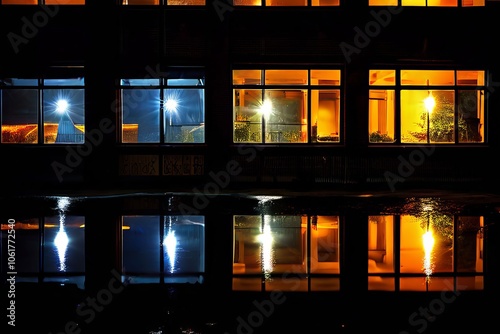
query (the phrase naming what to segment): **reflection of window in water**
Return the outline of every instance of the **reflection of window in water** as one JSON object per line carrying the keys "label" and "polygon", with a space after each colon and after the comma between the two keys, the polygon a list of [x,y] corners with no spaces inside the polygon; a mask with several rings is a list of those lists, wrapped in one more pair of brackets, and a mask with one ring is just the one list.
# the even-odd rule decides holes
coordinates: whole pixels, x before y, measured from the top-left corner
{"label": "reflection of window in water", "polygon": [[[397,285],[399,290],[435,290],[450,289],[449,284],[458,286],[458,284],[467,285],[469,289],[483,289],[483,241],[482,237],[483,217],[478,216],[472,217],[445,215],[432,213],[427,216],[404,215],[398,216],[370,216],[368,220],[368,281],[370,290],[395,290]],[[399,229],[399,239],[396,233]]]}
{"label": "reflection of window in water", "polygon": [[233,263],[233,289],[238,290],[272,290],[276,289],[304,291],[311,290],[338,290],[338,277],[324,278],[325,275],[338,275],[340,271],[339,260],[339,220],[337,216],[271,215],[253,215],[245,216],[234,216]]}
{"label": "reflection of window in water", "polygon": [[205,232],[203,216],[158,216],[124,216],[122,220],[122,271],[126,279],[133,283],[157,283],[161,281],[172,283],[201,282],[205,267]]}
{"label": "reflection of window in water", "polygon": [[[85,232],[84,227],[85,217],[81,216],[67,215],[61,211],[60,215],[35,218],[24,218],[15,220],[15,249],[17,258],[24,259],[15,263],[16,282],[58,282],[68,284],[75,284],[82,289],[84,284],[85,262]],[[8,232],[7,225],[2,224],[2,238],[7,241]],[[3,261],[2,266],[2,272],[8,272],[13,271],[7,267],[9,261]],[[2,252],[7,253],[7,242],[2,245]]]}

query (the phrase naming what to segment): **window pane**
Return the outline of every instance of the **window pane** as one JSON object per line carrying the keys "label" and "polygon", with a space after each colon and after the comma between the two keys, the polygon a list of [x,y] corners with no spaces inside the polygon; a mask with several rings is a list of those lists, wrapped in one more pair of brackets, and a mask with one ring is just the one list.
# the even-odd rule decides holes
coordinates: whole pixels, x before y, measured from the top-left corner
{"label": "window pane", "polygon": [[307,142],[307,92],[304,90],[266,90],[264,104],[266,108],[264,111],[265,129],[265,143],[300,143]]}
{"label": "window pane", "polygon": [[339,6],[340,4],[340,0],[312,0],[312,6]]}
{"label": "window pane", "polygon": [[182,78],[184,79],[168,79],[167,81],[167,85],[170,86],[204,86],[204,79],[200,78],[200,79],[195,78],[195,79]]}
{"label": "window pane", "polygon": [[340,70],[311,70],[311,80],[310,84],[313,85],[334,85],[339,86],[340,84]]}
{"label": "window pane", "polygon": [[402,6],[426,6],[426,0],[402,0]]}
{"label": "window pane", "polygon": [[122,4],[125,5],[159,5],[159,0],[122,0]]}
{"label": "window pane", "polygon": [[262,143],[262,122],[263,114],[266,114],[269,106],[263,103],[261,90],[256,90],[234,89],[234,105],[233,110],[234,116],[234,135],[233,140],[235,142]]}
{"label": "window pane", "polygon": [[[369,216],[368,227],[368,274],[385,273],[394,273],[395,269],[394,228],[394,216]],[[375,286],[371,286],[372,290]]]}
{"label": "window pane", "polygon": [[379,86],[383,86],[387,85],[394,86],[395,84],[395,70],[370,70],[369,73],[369,83],[370,85]]}
{"label": "window pane", "polygon": [[10,78],[6,79],[0,79],[0,86],[38,86],[38,80],[36,79],[25,79],[13,78]]}
{"label": "window pane", "polygon": [[401,70],[401,85],[423,85],[425,86],[430,85],[454,85],[455,81],[454,76],[454,71],[450,70]]}
{"label": "window pane", "polygon": [[205,121],[204,98],[204,89],[164,89],[164,95],[165,125],[165,142],[170,143],[204,143],[204,125]]}
{"label": "window pane", "polygon": [[122,243],[123,247],[122,252],[122,270],[125,275],[151,275],[158,276],[160,272],[160,216],[124,216],[122,222],[123,225],[122,230],[123,239]]}
{"label": "window pane", "polygon": [[[5,261],[1,261],[2,265],[2,273],[12,272],[14,270],[8,268],[8,252],[15,250],[15,259],[22,259],[22,261],[18,260],[15,263],[15,270],[21,277],[24,274],[31,276],[36,280],[38,279],[39,267],[40,242],[39,219],[32,218],[30,219],[24,219],[16,220],[14,226],[15,234],[9,234],[10,228],[8,224],[11,220],[2,221],[1,230],[2,243],[1,244],[1,251],[2,255],[5,254]],[[19,279],[16,276],[16,281]]]}
{"label": "window pane", "polygon": [[236,6],[261,6],[262,1],[260,0],[233,0],[233,4]]}
{"label": "window pane", "polygon": [[205,0],[167,0],[167,5],[205,5]]}
{"label": "window pane", "polygon": [[340,263],[339,230],[339,216],[313,216],[311,219],[311,264],[310,269],[311,273],[334,274],[339,274],[340,270],[339,261]]}
{"label": "window pane", "polygon": [[34,5],[38,4],[38,0],[2,0],[2,5],[8,4],[21,5]]}
{"label": "window pane", "polygon": [[457,256],[457,272],[479,273],[483,273],[483,238],[484,218],[481,216],[459,216],[457,223],[457,234],[456,238]]}
{"label": "window pane", "polygon": [[233,70],[233,84],[236,85],[261,85],[262,83],[261,79],[262,71],[260,70]]}
{"label": "window pane", "polygon": [[265,70],[265,85],[307,85],[308,81],[308,75],[307,70]]}
{"label": "window pane", "polygon": [[44,143],[84,143],[84,136],[85,132],[84,125],[84,89],[45,89],[43,92],[43,113],[44,135]]}
{"label": "window pane", "polygon": [[369,143],[391,143],[395,141],[395,90],[369,90]]}
{"label": "window pane", "polygon": [[402,274],[411,274],[416,277],[402,277],[400,280],[400,291],[442,291],[446,288],[444,281],[449,281],[450,277],[433,277],[434,273],[453,273],[454,232],[453,234],[454,224],[453,217],[439,214],[430,214],[427,218],[425,215],[419,216],[415,216],[405,215],[401,216],[400,251],[400,266]]}
{"label": "window pane", "polygon": [[457,71],[457,85],[479,86],[484,86],[485,82],[484,79],[484,71]]}
{"label": "window pane", "polygon": [[398,4],[398,0],[369,0],[369,5],[372,6],[397,6]]}
{"label": "window pane", "polygon": [[124,89],[122,92],[122,143],[159,143],[160,139],[160,89]]}
{"label": "window pane", "polygon": [[427,0],[427,6],[440,6],[447,7],[445,6],[457,7],[458,5],[458,0]]}
{"label": "window pane", "polygon": [[340,130],[340,90],[311,90],[311,120],[312,124],[311,131],[311,142],[339,142],[340,140],[339,134]]}
{"label": "window pane", "polygon": [[205,268],[205,241],[204,216],[166,216],[164,222],[163,248],[164,254],[163,253],[164,269],[165,273],[173,274],[192,273],[190,274],[203,273]]}
{"label": "window pane", "polygon": [[57,273],[61,272],[72,273],[84,273],[85,269],[85,238],[84,231],[85,217],[81,216],[65,215],[63,212],[60,216],[45,217],[44,234],[44,268],[46,273]]}
{"label": "window pane", "polygon": [[120,85],[125,86],[159,86],[161,80],[157,79],[121,79],[120,81]]}
{"label": "window pane", "polygon": [[459,142],[484,142],[484,91],[480,90],[462,90],[458,92],[458,120]]}
{"label": "window pane", "polygon": [[45,86],[84,86],[84,78],[72,78],[68,79],[44,79],[43,81]]}
{"label": "window pane", "polygon": [[485,0],[462,0],[462,5],[463,7],[476,6],[485,6]]}
{"label": "window pane", "polygon": [[[454,142],[454,91],[431,91],[418,90],[412,91],[404,89],[401,93],[401,127],[402,143],[424,142],[431,143],[449,143]],[[432,104],[427,103],[432,100]]]}
{"label": "window pane", "polygon": [[307,6],[307,0],[266,0],[266,6]]}
{"label": "window pane", "polygon": [[85,0],[45,0],[45,4],[48,5],[83,5],[85,4]]}
{"label": "window pane", "polygon": [[38,90],[34,89],[4,89],[0,91],[0,108],[2,119],[2,143],[17,143],[34,144],[38,142]]}

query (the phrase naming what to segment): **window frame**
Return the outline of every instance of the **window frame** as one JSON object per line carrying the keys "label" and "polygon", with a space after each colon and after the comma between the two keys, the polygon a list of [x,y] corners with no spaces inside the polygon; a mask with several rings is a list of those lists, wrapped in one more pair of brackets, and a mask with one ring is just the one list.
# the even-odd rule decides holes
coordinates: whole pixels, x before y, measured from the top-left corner
{"label": "window frame", "polygon": [[[3,141],[4,129],[4,122],[3,124],[4,115],[2,110],[3,98],[0,96],[0,123],[2,127],[2,140],[0,140],[0,145],[27,145],[31,146],[40,145],[52,145],[56,146],[69,145],[84,145],[86,141],[86,87],[84,74],[79,71],[73,75],[53,75],[35,78],[36,77],[24,77],[12,75],[2,80],[27,80],[36,82],[36,84],[16,85],[4,86],[0,85],[0,92],[11,90],[29,90],[36,91],[37,98],[36,113],[37,138],[35,142],[15,142]],[[44,93],[53,90],[75,90],[82,91],[82,100],[81,113],[82,123],[77,123],[84,128],[81,134],[73,134],[76,136],[82,136],[83,140],[74,142],[68,141],[57,142],[56,140],[47,142],[45,140],[46,130],[45,132],[46,109],[46,105],[51,102],[45,101]],[[82,84],[49,84],[45,82],[52,80],[81,80]],[[63,110],[66,116],[70,111]],[[70,116],[69,121],[74,121]],[[12,124],[15,125],[23,125],[21,124]],[[57,107],[55,104],[53,107]]]}
{"label": "window frame", "polygon": [[[120,237],[120,265],[123,282],[128,282],[133,284],[150,283],[166,284],[179,283],[202,283],[207,271],[206,267],[207,239],[205,227],[206,223],[206,216],[201,214],[189,215],[173,214],[169,215],[161,214],[127,214],[120,217],[121,232]],[[144,261],[128,258],[129,254],[135,252],[139,247],[142,254],[137,255],[148,255],[149,260],[154,259],[148,265],[154,265],[155,268],[148,267]],[[177,247],[184,251],[193,251],[197,255],[191,263],[177,253]],[[153,230],[157,231],[149,239],[157,239],[153,242],[147,242],[147,246],[142,246],[135,240],[144,241],[144,237]],[[131,224],[135,228],[142,225],[143,229],[140,235],[134,234],[129,237],[125,236],[131,228]],[[176,268],[170,267],[175,257],[177,261],[182,260]],[[185,230],[189,228],[194,235],[190,240],[187,236]],[[192,266],[194,261],[199,270],[187,270],[186,267]],[[168,242],[169,237],[173,237],[176,242],[170,243]],[[131,270],[126,264],[137,267]],[[181,239],[176,240],[179,234]],[[139,266],[142,270],[136,270]]]}
{"label": "window frame", "polygon": [[[443,7],[456,8],[461,7],[465,8],[476,7],[485,7],[487,2],[487,0],[482,0],[485,3],[474,5],[476,4],[468,5],[464,5],[464,2],[470,0],[456,0],[457,4],[455,5],[436,5],[428,4],[428,0],[422,0],[420,1],[425,1],[425,5],[412,5],[404,4],[403,2],[409,0],[392,0],[392,1],[392,2],[396,2],[396,4],[386,4],[388,3],[381,4],[375,4],[371,3],[371,0],[368,0],[368,5],[374,7],[387,6],[410,7]],[[480,2],[481,0],[471,0],[474,1],[478,1]],[[390,2],[391,0],[386,0],[388,1],[386,2]]]}
{"label": "window frame", "polygon": [[[489,91],[487,86],[489,71],[483,68],[439,67],[426,66],[422,67],[408,66],[385,66],[379,67],[371,66],[367,74],[368,79],[367,90],[367,142],[369,146],[380,145],[384,146],[405,145],[433,145],[446,146],[469,145],[479,146],[488,144],[488,99]],[[427,141],[428,142],[418,141],[403,141],[402,134],[402,91],[424,91],[439,92],[452,91],[454,100],[453,105],[453,140],[449,142]],[[371,101],[370,94],[372,90],[390,91],[394,91],[394,121],[394,141],[370,141],[371,134],[370,121],[370,105]],[[460,141],[459,112],[459,97],[460,91],[470,91],[472,90],[481,92],[482,99],[480,108],[483,114],[482,133],[482,141]],[[450,85],[441,84],[437,85],[410,85],[401,83],[401,73],[404,71],[453,71],[454,82]],[[384,71],[382,70],[394,71],[394,84],[382,85],[373,85],[369,83],[370,71]],[[484,81],[483,84],[474,85],[458,84],[457,72],[475,71],[482,72]]]}
{"label": "window frame", "polygon": [[[182,67],[178,68],[170,68],[163,72],[163,76],[156,78],[138,78],[131,76],[126,78],[122,78],[117,81],[117,112],[118,118],[117,122],[119,130],[117,134],[118,136],[118,144],[123,145],[194,145],[198,146],[206,144],[206,136],[205,132],[206,126],[206,70],[202,67]],[[148,141],[140,141],[138,136],[136,141],[124,141],[124,107],[127,108],[127,99],[123,97],[123,90],[140,90],[151,91],[158,90],[159,101],[158,102],[158,140]],[[196,141],[193,133],[193,141],[167,141],[167,131],[168,127],[167,123],[169,119],[166,114],[172,115],[172,111],[169,112],[168,107],[160,101],[166,101],[165,94],[167,90],[184,90],[188,91],[201,90],[200,105],[202,117],[202,122],[200,122],[197,131],[202,132],[202,137],[201,141]],[[183,80],[183,78],[174,76],[177,73],[186,74],[194,74],[193,78],[189,77],[188,80],[198,80],[198,84],[173,84],[168,82],[171,80]],[[127,85],[123,84],[124,80],[132,80],[140,82],[151,82],[151,84],[137,84]],[[135,104],[132,97],[131,107]],[[189,126],[180,124],[174,126]],[[156,85],[152,82],[156,80]]]}
{"label": "window frame", "polygon": [[[247,66],[239,65],[231,67],[231,93],[233,98],[232,105],[232,126],[231,143],[234,145],[289,145],[295,146],[312,145],[340,145],[344,144],[345,133],[344,126],[345,112],[344,108],[345,100],[345,91],[344,80],[345,70],[343,66],[335,64],[334,65],[302,66],[265,65],[261,66]],[[288,91],[295,91],[300,90],[305,92],[305,104],[307,108],[306,124],[300,124],[306,127],[307,131],[305,135],[305,140],[296,142],[267,141],[266,136],[265,115],[262,116],[260,128],[260,141],[241,141],[235,140],[236,110],[236,101],[235,94],[237,90],[260,90],[261,94],[261,98],[264,104],[266,91],[270,92],[279,90]],[[313,115],[312,106],[312,91],[322,91],[320,90],[338,93],[338,105],[334,106],[338,109],[338,116],[337,133],[334,140],[327,140],[323,141],[317,140],[319,133],[313,140],[313,136],[315,132],[313,128],[314,124],[312,120]],[[266,71],[307,71],[307,82],[304,84],[265,84]],[[234,84],[234,72],[239,70],[256,70],[261,71],[261,78],[259,84]],[[339,71],[339,79],[337,84],[311,84],[311,71]]]}
{"label": "window frame", "polygon": [[[59,0],[61,1],[53,0],[32,0],[32,2],[37,2],[35,3],[27,3],[31,1],[29,0],[8,0],[14,2],[10,3],[5,3],[4,4],[5,0],[0,0],[0,4],[3,5],[8,5],[6,6],[12,5],[16,6],[19,5],[26,6],[24,5],[31,6],[43,5],[52,6],[57,6],[61,5],[66,6],[84,6],[85,4],[85,0]],[[68,3],[68,1],[79,2],[84,2],[82,3]],[[57,3],[60,2],[62,3]]]}

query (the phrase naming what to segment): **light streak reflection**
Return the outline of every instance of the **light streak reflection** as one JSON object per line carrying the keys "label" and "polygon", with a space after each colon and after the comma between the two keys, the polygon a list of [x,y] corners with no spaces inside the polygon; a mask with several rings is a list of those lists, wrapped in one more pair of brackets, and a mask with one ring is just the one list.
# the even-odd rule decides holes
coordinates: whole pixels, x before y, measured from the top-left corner
{"label": "light streak reflection", "polygon": [[172,216],[168,216],[168,227],[166,227],[166,235],[164,238],[163,243],[170,266],[169,271],[170,273],[174,273],[175,269],[175,265],[177,253],[177,249],[178,241],[175,235],[175,231],[172,227]]}
{"label": "light streak reflection", "polygon": [[68,236],[65,230],[66,211],[70,203],[70,199],[66,197],[62,197],[58,199],[57,205],[59,212],[59,230],[54,240],[54,245],[55,245],[59,260],[59,271],[65,272],[67,267],[66,264],[66,254],[69,242]]}

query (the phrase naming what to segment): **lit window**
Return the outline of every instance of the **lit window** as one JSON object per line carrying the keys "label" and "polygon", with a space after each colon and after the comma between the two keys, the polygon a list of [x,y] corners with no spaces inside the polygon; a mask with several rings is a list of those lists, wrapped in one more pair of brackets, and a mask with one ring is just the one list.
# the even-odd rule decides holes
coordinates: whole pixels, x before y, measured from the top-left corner
{"label": "lit window", "polygon": [[[85,277],[85,216],[70,214],[69,209],[72,199],[67,197],[57,197],[57,209],[47,215],[39,216],[33,216],[29,213],[19,219],[6,219],[1,225],[0,235],[3,241],[1,247],[2,254],[10,254],[8,261],[2,261],[1,268],[2,272],[17,274],[15,283],[24,282],[57,282],[61,284],[76,284],[80,289],[84,289]],[[15,255],[22,256],[24,260],[13,263]],[[9,233],[15,229],[15,234]]]}
{"label": "lit window", "polygon": [[[399,216],[368,216],[368,289],[382,291],[442,291],[446,288],[454,290],[460,286],[467,286],[468,290],[484,290],[483,234],[484,222],[484,216],[457,216],[438,213],[434,211],[428,206],[421,211],[411,215],[407,214]],[[412,210],[419,208],[412,203]]]}
{"label": "lit window", "polygon": [[238,215],[234,217],[233,262],[233,290],[248,291],[275,291],[338,291],[340,287],[340,239],[339,216],[272,215]]}
{"label": "lit window", "polygon": [[[369,143],[430,143],[434,144],[469,143],[485,143],[485,72],[474,70],[387,70],[370,70],[369,79]],[[399,99],[400,103],[396,104]]]}
{"label": "lit window", "polygon": [[[308,0],[234,0],[233,3],[236,6],[308,6]],[[340,0],[311,0],[311,6],[340,6]]]}
{"label": "lit window", "polygon": [[205,84],[204,73],[199,71],[171,70],[167,78],[153,79],[124,79],[120,80],[121,102],[121,143],[205,143]]}
{"label": "lit window", "polygon": [[459,5],[462,7],[485,6],[485,0],[369,0],[369,5],[372,6],[417,6],[440,7],[458,7]]}
{"label": "lit window", "polygon": [[267,70],[239,69],[233,71],[233,90],[234,94],[233,107],[233,142],[238,143],[295,143],[322,142],[329,143],[340,142],[341,103],[340,78],[340,70],[320,69],[307,70],[303,69],[287,70]]}
{"label": "lit window", "polygon": [[1,3],[5,5],[5,4],[10,5],[8,4],[17,5],[35,5],[39,4],[44,5],[42,4],[49,5],[83,5],[85,4],[85,0],[2,0]]}
{"label": "lit window", "polygon": [[164,1],[158,0],[122,0],[122,5],[158,5],[163,4],[175,6],[203,6],[206,4],[206,0],[162,0]]}
{"label": "lit window", "polygon": [[51,144],[84,144],[85,129],[84,122],[84,78],[64,79],[25,79],[11,78],[9,79],[0,79],[0,108],[2,119],[2,143],[11,143],[34,144],[40,143]]}
{"label": "lit window", "polygon": [[171,283],[201,283],[205,268],[205,229],[204,216],[156,216],[124,216],[122,220],[122,272],[126,280],[132,283],[156,283],[160,282]]}

